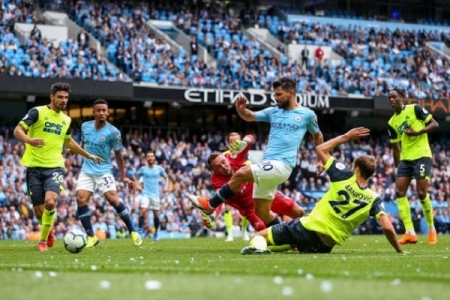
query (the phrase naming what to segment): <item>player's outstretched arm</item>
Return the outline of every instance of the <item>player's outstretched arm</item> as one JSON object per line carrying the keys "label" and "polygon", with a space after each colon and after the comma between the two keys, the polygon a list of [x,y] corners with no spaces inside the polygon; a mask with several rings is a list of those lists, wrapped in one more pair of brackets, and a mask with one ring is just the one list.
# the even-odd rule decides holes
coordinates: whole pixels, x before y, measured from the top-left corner
{"label": "player's outstretched arm", "polygon": [[312,135],[314,142],[315,147],[324,143],[324,139],[323,135],[321,131],[319,131],[313,134]]}
{"label": "player's outstretched arm", "polygon": [[233,155],[236,155],[244,151],[245,150],[249,150],[255,143],[255,138],[253,135],[249,134],[245,136],[243,140],[237,140],[233,141],[230,145],[229,150]]}
{"label": "player's outstretched arm", "polygon": [[378,221],[386,237],[389,242],[398,253],[404,253],[404,252],[401,246],[398,241],[396,233],[394,228],[390,221],[388,216],[384,214],[382,214],[378,219]]}
{"label": "player's outstretched arm", "polygon": [[358,127],[350,130],[346,133],[342,135],[327,141],[317,146],[316,147],[316,152],[318,156],[320,162],[325,165],[330,157],[330,153],[333,149],[342,144],[362,137],[370,135],[370,129],[363,127]]}
{"label": "player's outstretched arm", "polygon": [[85,150],[72,138],[68,139],[66,139],[64,143],[64,146],[70,149],[72,153],[77,154],[79,154],[85,157],[86,158],[90,159],[97,163],[102,163],[103,161],[104,160],[97,156],[91,154]]}
{"label": "player's outstretched arm", "polygon": [[254,122],[255,120],[255,113],[252,111],[246,108],[247,104],[247,98],[246,98],[243,96],[238,96],[235,103],[235,107],[237,112],[241,118],[248,122]]}

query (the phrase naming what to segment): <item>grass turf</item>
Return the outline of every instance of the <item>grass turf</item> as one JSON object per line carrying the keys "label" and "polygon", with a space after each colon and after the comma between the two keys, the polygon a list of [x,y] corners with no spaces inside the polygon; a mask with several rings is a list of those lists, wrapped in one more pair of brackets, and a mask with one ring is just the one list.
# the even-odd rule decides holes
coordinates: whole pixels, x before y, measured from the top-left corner
{"label": "grass turf", "polygon": [[450,286],[450,235],[439,236],[439,243],[435,246],[426,245],[426,236],[421,236],[418,244],[404,246],[410,254],[402,255],[395,253],[383,236],[354,236],[341,247],[336,247],[329,255],[308,255],[289,252],[264,255],[244,256],[238,251],[247,244],[239,240],[227,244],[223,239],[203,238],[184,240],[163,240],[156,242],[144,239],[143,247],[133,247],[131,240],[103,240],[97,247],[75,254],[67,253],[60,240],[46,254],[35,251],[36,243],[24,241],[0,241],[0,278],[2,299],[141,299],[146,298],[153,299],[322,299],[378,299],[386,297],[390,299],[411,299],[426,300],[447,299]]}

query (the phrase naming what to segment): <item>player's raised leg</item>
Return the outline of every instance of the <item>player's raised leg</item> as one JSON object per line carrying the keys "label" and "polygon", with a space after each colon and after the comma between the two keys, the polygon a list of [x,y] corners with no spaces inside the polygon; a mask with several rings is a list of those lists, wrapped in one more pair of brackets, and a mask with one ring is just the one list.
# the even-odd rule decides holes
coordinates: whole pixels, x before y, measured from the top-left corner
{"label": "player's raised leg", "polygon": [[231,178],[228,183],[224,185],[214,194],[212,198],[208,199],[200,197],[193,195],[189,195],[188,198],[194,206],[200,209],[208,214],[212,213],[216,207],[223,203],[235,195],[239,190],[242,183],[247,182],[253,182],[253,176],[252,171],[250,166],[244,166],[237,171]]}

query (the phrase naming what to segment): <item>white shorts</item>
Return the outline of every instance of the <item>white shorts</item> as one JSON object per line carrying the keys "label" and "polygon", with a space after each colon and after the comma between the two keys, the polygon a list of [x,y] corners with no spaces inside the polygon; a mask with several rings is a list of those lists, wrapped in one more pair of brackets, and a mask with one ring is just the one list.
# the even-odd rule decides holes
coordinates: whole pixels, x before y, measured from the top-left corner
{"label": "white shorts", "polygon": [[140,197],[140,206],[141,208],[145,208],[153,210],[160,210],[160,199],[156,198],[149,197],[144,195],[145,196]]}
{"label": "white shorts", "polygon": [[81,172],[78,178],[77,187],[76,185],[76,190],[86,190],[95,193],[96,187],[102,196],[106,192],[114,190],[116,192],[116,183],[113,174],[95,175],[89,175]]}
{"label": "white shorts", "polygon": [[250,165],[254,179],[253,196],[254,199],[262,199],[273,200],[277,189],[279,185],[286,181],[290,176],[292,171],[291,167],[279,161],[272,160]]}

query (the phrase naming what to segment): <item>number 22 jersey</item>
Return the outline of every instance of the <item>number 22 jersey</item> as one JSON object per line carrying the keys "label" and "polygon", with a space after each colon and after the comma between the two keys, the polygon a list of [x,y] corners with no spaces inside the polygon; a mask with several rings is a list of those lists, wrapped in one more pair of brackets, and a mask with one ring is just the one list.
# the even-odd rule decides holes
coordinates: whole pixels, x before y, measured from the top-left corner
{"label": "number 22 jersey", "polygon": [[324,234],[329,236],[340,246],[352,233],[361,224],[370,216],[374,216],[378,219],[380,215],[385,214],[384,205],[380,196],[375,192],[369,188],[361,188],[357,182],[355,174],[342,163],[336,161],[334,157],[330,157],[324,167],[330,177],[331,183],[328,191],[317,204],[309,215],[301,218],[301,223],[306,229]]}

